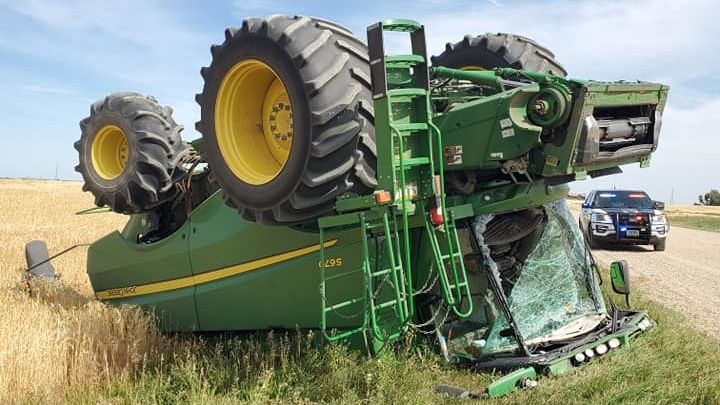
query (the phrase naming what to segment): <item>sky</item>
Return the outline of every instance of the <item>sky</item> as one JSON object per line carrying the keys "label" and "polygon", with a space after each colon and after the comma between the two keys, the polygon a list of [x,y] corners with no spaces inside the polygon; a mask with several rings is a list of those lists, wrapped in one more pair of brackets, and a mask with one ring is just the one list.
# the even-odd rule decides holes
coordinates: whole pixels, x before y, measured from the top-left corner
{"label": "sky", "polygon": [[373,1],[338,1],[242,0],[229,1],[155,0],[0,0],[0,117],[0,136],[5,152],[0,162],[0,177],[56,178],[81,179],[74,171],[78,156],[72,144],[81,136],[78,122],[89,114],[90,103],[116,91],[134,91],[153,96],[175,110],[174,119],[185,126],[184,139],[191,140],[200,136],[193,128],[201,113],[193,98],[202,88],[201,67],[210,64],[210,45],[223,41],[225,27],[240,26],[244,17],[262,17],[277,13],[323,17],[347,26],[364,41],[366,26],[383,19],[397,17],[416,19],[425,23],[429,54],[441,54],[446,43],[461,40],[464,35],[491,32],[510,32],[530,37],[552,50],[573,78],[603,80],[638,79],[671,85],[659,147],[649,168],[625,167],[623,174],[572,183],[573,191],[581,192],[608,187],[645,189],[655,199],[678,203],[695,203],[698,194],[720,186],[717,174],[720,140],[715,132],[720,109],[720,27],[715,18],[717,8],[712,0],[571,1],[567,0],[525,1],[493,0],[456,1],[418,0],[411,2]]}

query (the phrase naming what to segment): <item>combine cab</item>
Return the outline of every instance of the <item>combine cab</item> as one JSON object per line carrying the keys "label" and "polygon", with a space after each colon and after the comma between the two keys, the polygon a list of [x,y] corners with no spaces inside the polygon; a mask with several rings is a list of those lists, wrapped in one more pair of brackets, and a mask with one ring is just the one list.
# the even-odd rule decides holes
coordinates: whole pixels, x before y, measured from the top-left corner
{"label": "combine cab", "polygon": [[[606,308],[599,285],[599,271],[564,200],[568,181],[620,172],[619,165],[634,163],[646,166],[657,144],[668,87],[660,84],[625,82],[611,83],[570,79],[550,51],[527,38],[504,33],[468,37],[431,59],[427,57],[423,25],[409,20],[389,20],[369,26],[367,45],[342,26],[316,18],[276,16],[247,20],[238,28],[227,28],[223,44],[211,46],[212,63],[201,71],[205,84],[197,99],[202,111],[197,127],[204,137],[189,144],[182,141],[170,109],[135,93],[114,94],[93,105],[90,116],[82,122],[78,169],[99,204],[132,216],[124,230],[97,240],[88,251],[88,275],[98,298],[114,305],[132,304],[154,309],[165,331],[207,331],[317,328],[328,341],[346,341],[377,355],[402,342],[409,331],[420,331],[451,362],[477,369],[514,371],[487,391],[496,396],[541,373],[562,372],[629,342],[629,338],[653,325],[645,313]],[[408,33],[412,54],[388,55],[384,48],[384,32]],[[612,280],[617,292],[626,293],[627,266],[615,263]]]}

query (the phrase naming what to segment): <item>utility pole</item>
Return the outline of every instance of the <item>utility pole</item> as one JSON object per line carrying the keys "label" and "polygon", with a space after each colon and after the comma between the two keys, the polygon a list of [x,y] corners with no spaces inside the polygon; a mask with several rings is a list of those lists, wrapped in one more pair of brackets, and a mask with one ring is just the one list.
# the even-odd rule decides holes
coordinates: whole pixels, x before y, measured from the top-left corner
{"label": "utility pole", "polygon": [[59,175],[58,177],[59,169],[59,164],[60,163],[56,162],[55,171],[55,179],[56,181],[59,180]]}

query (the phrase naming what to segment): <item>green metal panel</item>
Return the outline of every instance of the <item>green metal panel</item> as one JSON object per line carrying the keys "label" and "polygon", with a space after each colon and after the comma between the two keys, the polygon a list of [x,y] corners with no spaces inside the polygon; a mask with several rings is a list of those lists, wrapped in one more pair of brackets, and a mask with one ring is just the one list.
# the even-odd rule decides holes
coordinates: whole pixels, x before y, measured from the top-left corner
{"label": "green metal panel", "polygon": [[533,124],[528,120],[526,112],[528,102],[538,89],[537,85],[531,85],[461,104],[445,113],[435,117],[434,122],[443,134],[443,144],[445,148],[462,147],[461,160],[446,162],[445,169],[450,170],[498,170],[501,166],[502,161],[521,156],[540,144],[540,135],[542,128]]}
{"label": "green metal panel", "polygon": [[[461,213],[464,218],[470,215],[471,211],[474,215],[487,214],[493,214],[516,211],[536,206],[565,197],[570,189],[567,185],[548,186],[545,179],[539,179],[532,183],[507,183],[485,188],[481,192],[468,196],[454,196],[448,198],[448,207],[462,207]],[[467,206],[468,202],[472,207],[472,212]]]}
{"label": "green metal panel", "polygon": [[555,362],[548,366],[548,373],[556,375],[561,374],[565,374],[570,372],[574,370],[574,368],[569,358],[565,358]]}
{"label": "green metal panel", "polygon": [[164,331],[178,331],[180,332],[200,330],[195,309],[194,286],[185,288],[152,294],[143,295],[127,298],[121,298],[110,300],[108,302],[115,306],[128,305],[136,305],[153,312],[156,316],[158,320],[160,329]]}
{"label": "green metal panel", "polygon": [[520,383],[522,381],[526,379],[535,380],[537,379],[537,375],[533,367],[527,367],[508,374],[497,380],[488,386],[487,392],[490,397],[498,397],[506,395],[516,389]]}
{"label": "green metal panel", "polygon": [[[246,330],[276,328],[319,328],[321,303],[318,289],[320,275],[318,234],[285,227],[268,227],[242,220],[235,210],[225,207],[219,192],[196,210],[192,217],[192,234],[190,242],[190,254],[194,275],[199,276],[205,273],[312,246],[318,246],[312,253],[248,271],[216,281],[200,284],[196,288],[196,303],[200,327],[204,330]],[[327,257],[337,260],[327,269],[330,274],[359,268],[361,258],[359,254],[360,238],[354,233],[344,232],[330,237],[338,240],[336,245],[326,249]],[[344,318],[336,317],[330,319],[330,327],[350,327],[361,321],[356,317]],[[339,287],[343,290],[357,287],[357,279],[349,278]],[[357,312],[357,308],[348,308],[348,315]]]}
{"label": "green metal panel", "polygon": [[[195,287],[190,287],[164,294],[157,294],[119,298],[122,295],[112,295],[123,291],[131,291],[142,285],[191,276],[190,266],[187,248],[189,224],[186,224],[177,231],[161,241],[151,244],[139,244],[127,239],[117,232],[113,232],[97,241],[89,248],[87,266],[88,274],[94,290],[100,299],[106,299],[113,304],[135,304],[152,308],[158,315],[162,322],[161,327],[167,330],[197,330],[197,320],[193,295]],[[140,221],[139,215],[130,225]]]}

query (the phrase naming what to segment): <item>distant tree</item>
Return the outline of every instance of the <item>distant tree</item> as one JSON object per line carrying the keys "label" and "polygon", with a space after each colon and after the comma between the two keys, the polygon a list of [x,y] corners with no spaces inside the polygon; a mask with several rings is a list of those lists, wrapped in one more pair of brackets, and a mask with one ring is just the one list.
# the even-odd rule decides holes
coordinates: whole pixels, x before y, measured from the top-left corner
{"label": "distant tree", "polygon": [[711,191],[703,195],[699,195],[698,197],[700,204],[704,205],[713,206],[720,206],[720,192],[716,189],[712,189]]}

